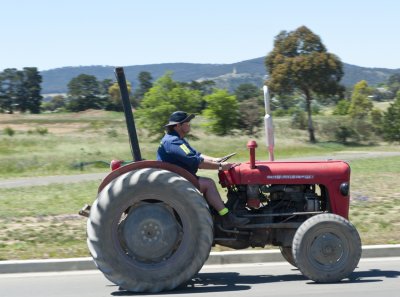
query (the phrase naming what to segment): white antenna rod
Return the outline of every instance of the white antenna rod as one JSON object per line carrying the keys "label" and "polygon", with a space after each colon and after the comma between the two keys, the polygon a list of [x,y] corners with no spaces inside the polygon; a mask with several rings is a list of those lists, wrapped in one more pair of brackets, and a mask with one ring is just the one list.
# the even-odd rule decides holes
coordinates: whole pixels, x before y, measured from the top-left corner
{"label": "white antenna rod", "polygon": [[264,95],[265,113],[264,120],[266,139],[266,144],[268,148],[269,154],[269,159],[270,161],[274,161],[274,134],[273,125],[270,107],[270,99],[269,94],[268,87],[264,85],[263,88]]}

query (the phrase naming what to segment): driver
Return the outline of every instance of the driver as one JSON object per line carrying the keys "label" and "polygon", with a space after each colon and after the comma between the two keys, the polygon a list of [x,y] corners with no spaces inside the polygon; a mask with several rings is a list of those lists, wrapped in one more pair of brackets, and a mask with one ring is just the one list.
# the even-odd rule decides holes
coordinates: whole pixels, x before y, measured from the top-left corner
{"label": "driver", "polygon": [[238,217],[229,211],[225,206],[217,189],[215,182],[210,178],[196,176],[198,169],[209,169],[228,170],[234,163],[220,162],[218,158],[210,157],[200,153],[190,146],[190,145],[184,137],[191,131],[190,121],[196,116],[193,114],[188,114],[182,111],[175,111],[170,115],[168,123],[164,126],[167,131],[161,142],[157,152],[157,160],[174,164],[187,170],[198,179],[200,187],[200,191],[204,196],[207,201],[218,213],[222,218],[222,226],[229,229],[234,227],[243,226],[250,221],[246,218],[242,218]]}

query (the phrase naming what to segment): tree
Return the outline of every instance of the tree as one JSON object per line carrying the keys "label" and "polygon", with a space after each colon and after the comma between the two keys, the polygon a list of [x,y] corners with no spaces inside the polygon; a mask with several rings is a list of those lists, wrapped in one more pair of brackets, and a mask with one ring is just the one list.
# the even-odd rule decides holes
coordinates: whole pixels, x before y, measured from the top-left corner
{"label": "tree", "polygon": [[239,105],[239,111],[238,128],[242,129],[249,135],[253,135],[261,124],[262,120],[261,106],[263,101],[261,89],[255,85],[250,83],[243,83],[236,88],[234,92]]}
{"label": "tree", "polygon": [[339,124],[336,131],[335,132],[335,137],[338,142],[343,144],[347,144],[349,138],[353,138],[357,139],[357,133],[352,127],[347,125]]}
{"label": "tree", "polygon": [[370,118],[370,114],[373,107],[373,104],[369,97],[372,93],[372,89],[368,86],[367,82],[363,80],[355,84],[352,92],[349,106],[347,111],[348,113],[347,115],[350,121],[348,128],[351,130],[345,130],[354,134],[354,136],[349,136],[356,141],[365,141],[370,140],[375,130]]}
{"label": "tree", "polygon": [[262,109],[260,109],[259,98],[251,98],[246,100],[239,103],[239,113],[240,115],[238,121],[238,127],[242,129],[249,135],[253,135],[257,130],[260,126],[262,122]]}
{"label": "tree", "polygon": [[338,117],[327,117],[321,124],[321,131],[329,140],[336,141],[343,144],[347,144],[349,142],[356,142],[360,140],[360,136],[354,128],[351,122],[351,119],[347,116],[342,116]]}
{"label": "tree", "polygon": [[24,86],[24,75],[23,71],[17,71],[16,73],[17,77],[17,81],[15,97],[14,98],[13,103],[15,107],[15,110],[19,110],[20,112],[24,113],[27,111],[28,107],[28,95],[27,90]]}
{"label": "tree", "polygon": [[100,94],[100,87],[96,77],[92,75],[82,74],[80,74],[80,75],[71,79],[67,86],[68,86],[68,93],[70,96],[77,97],[89,97],[96,96]]}
{"label": "tree", "polygon": [[[181,85],[190,89],[199,91],[202,97],[213,93],[216,83],[212,80],[205,80],[201,81],[192,81],[188,83],[186,82],[180,82]],[[202,101],[198,111],[200,112],[206,108],[206,103],[203,99]]]}
{"label": "tree", "polygon": [[42,78],[36,67],[26,67],[21,71],[14,68],[4,70],[4,72],[0,73],[0,111],[3,112],[13,113],[14,111],[18,110],[24,113],[29,110],[32,113],[40,113],[40,108],[42,100],[41,91],[41,86]]}
{"label": "tree", "polygon": [[235,90],[234,92],[238,101],[240,102],[248,99],[255,98],[263,96],[262,95],[261,89],[256,86],[256,85],[249,83],[243,83],[245,84],[240,84]]}
{"label": "tree", "polygon": [[197,82],[199,81],[192,81],[188,83],[181,83],[185,86],[193,90],[197,90],[200,91],[202,96],[208,95],[212,93],[214,88],[216,84],[213,80],[204,80],[204,81]]}
{"label": "tree", "polygon": [[141,72],[140,72],[138,76],[139,86],[134,93],[133,98],[134,96],[135,101],[138,103],[142,100],[145,94],[146,93],[152,88],[153,84],[152,82],[153,78],[149,72],[143,71]]}
{"label": "tree", "polygon": [[373,107],[373,102],[367,97],[371,94],[371,90],[368,86],[367,81],[363,80],[355,84],[351,99],[350,105],[348,110],[348,114],[354,119],[363,119],[367,117],[370,113]]}
{"label": "tree", "polygon": [[21,86],[23,90],[23,94],[24,98],[21,98],[24,105],[21,103],[18,108],[23,112],[27,110],[35,114],[40,113],[40,109],[43,97],[41,95],[41,89],[42,77],[38,71],[36,67],[24,67],[22,74],[22,84]]}
{"label": "tree", "polygon": [[371,119],[371,123],[374,129],[374,132],[379,135],[383,134],[382,133],[383,115],[382,111],[381,110],[377,108],[373,108],[371,111],[370,115]]}
{"label": "tree", "polygon": [[295,93],[293,94],[288,94],[278,95],[276,94],[272,97],[271,102],[271,110],[273,111],[273,115],[277,116],[281,116],[289,114],[291,114],[293,109],[298,109],[298,106],[301,101],[300,96],[300,95]]}
{"label": "tree", "polygon": [[67,108],[71,111],[82,111],[88,109],[101,109],[104,105],[104,98],[101,97],[100,86],[98,81],[96,77],[92,75],[80,74],[79,76],[72,78],[68,85],[68,92],[69,102]]}
{"label": "tree", "polygon": [[10,113],[8,114],[13,114],[16,108],[17,104],[16,102],[21,83],[20,79],[20,75],[17,69],[13,68],[8,68],[3,71],[0,75],[0,111]]}
{"label": "tree", "polygon": [[188,112],[195,112],[199,110],[202,98],[199,91],[190,89],[173,80],[171,72],[167,72],[154,83],[152,88],[147,92],[145,94],[139,108],[136,113],[138,120],[143,127],[147,128],[151,135],[158,136],[162,135],[164,132],[164,125],[168,122],[168,118],[171,113],[177,110],[180,110]]}
{"label": "tree", "polygon": [[307,121],[306,114],[304,110],[304,109],[297,108],[293,108],[292,111],[292,115],[291,126],[292,128],[296,128],[302,130],[306,130],[307,126]]}
{"label": "tree", "polygon": [[333,115],[343,115],[343,116],[348,114],[349,112],[350,102],[344,98],[337,103],[333,112]]}
{"label": "tree", "polygon": [[66,104],[66,98],[62,95],[55,95],[55,96],[51,98],[52,99],[48,101],[43,104],[43,109],[46,110],[53,111],[57,111],[61,109],[65,108]]}
{"label": "tree", "polygon": [[29,111],[32,113],[40,113],[40,108],[42,100],[41,91],[41,86],[42,78],[36,67],[26,67],[21,71],[14,68],[10,69],[5,69],[4,72],[0,73],[0,111],[5,112],[12,113],[17,110],[23,112]]}
{"label": "tree", "polygon": [[[120,90],[119,86],[117,82],[115,82],[110,86],[108,90],[109,100],[107,104],[106,105],[106,110],[121,111],[123,111],[123,107],[122,102]],[[130,83],[128,81],[127,83],[127,87],[129,96],[131,93],[132,87]]]}
{"label": "tree", "polygon": [[400,73],[396,73],[392,75],[391,75],[388,80],[387,84],[390,90],[393,94],[396,94],[400,89]]}
{"label": "tree", "polygon": [[398,91],[397,94],[395,101],[392,103],[390,105],[386,111],[383,116],[383,135],[385,140],[400,142],[400,91]]}
{"label": "tree", "polygon": [[319,37],[306,27],[302,26],[294,31],[290,32],[283,31],[276,36],[274,43],[274,49],[266,57],[265,63],[269,73],[269,79],[267,83],[271,91],[280,95],[285,94],[290,94],[296,91],[300,92],[303,96],[306,102],[306,108],[308,115],[308,123],[309,139],[311,143],[316,141],[312,119],[311,102],[315,96],[332,96],[343,91],[343,87],[339,83],[343,75],[343,68],[342,63],[338,57],[328,52]]}
{"label": "tree", "polygon": [[108,96],[109,94],[109,89],[114,83],[112,79],[105,79],[99,82],[100,90],[100,94],[103,96]]}
{"label": "tree", "polygon": [[207,107],[203,112],[204,116],[210,120],[210,122],[207,126],[209,127],[210,131],[218,135],[225,135],[230,133],[232,129],[236,128],[238,117],[238,103],[236,97],[233,95],[231,95],[225,90],[218,89],[212,94],[205,96],[204,99],[206,101]]}

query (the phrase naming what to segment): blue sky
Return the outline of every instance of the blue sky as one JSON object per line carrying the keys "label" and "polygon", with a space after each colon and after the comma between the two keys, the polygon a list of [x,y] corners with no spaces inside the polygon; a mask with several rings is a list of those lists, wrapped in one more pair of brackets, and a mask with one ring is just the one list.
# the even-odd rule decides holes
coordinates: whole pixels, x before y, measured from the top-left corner
{"label": "blue sky", "polygon": [[0,71],[6,68],[19,68],[35,66],[42,70],[68,66],[108,65],[113,66],[123,66],[173,62],[212,63],[219,64],[232,63],[264,56],[272,50],[274,37],[282,30],[291,31],[304,25],[320,36],[327,49],[341,58],[342,62],[367,67],[400,68],[400,1],[394,0],[288,0],[284,1],[252,0],[203,0],[199,1],[183,0],[120,0],[114,1],[92,0],[0,0],[0,24],[1,32],[0,55]]}

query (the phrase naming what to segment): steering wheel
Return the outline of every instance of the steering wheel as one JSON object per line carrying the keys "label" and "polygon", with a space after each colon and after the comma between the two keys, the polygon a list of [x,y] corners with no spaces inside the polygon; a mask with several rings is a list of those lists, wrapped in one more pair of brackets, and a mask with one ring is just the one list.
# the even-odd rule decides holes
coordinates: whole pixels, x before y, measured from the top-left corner
{"label": "steering wheel", "polygon": [[234,153],[232,153],[218,159],[217,162],[220,163],[227,161],[228,159],[237,154],[236,153],[235,151]]}

